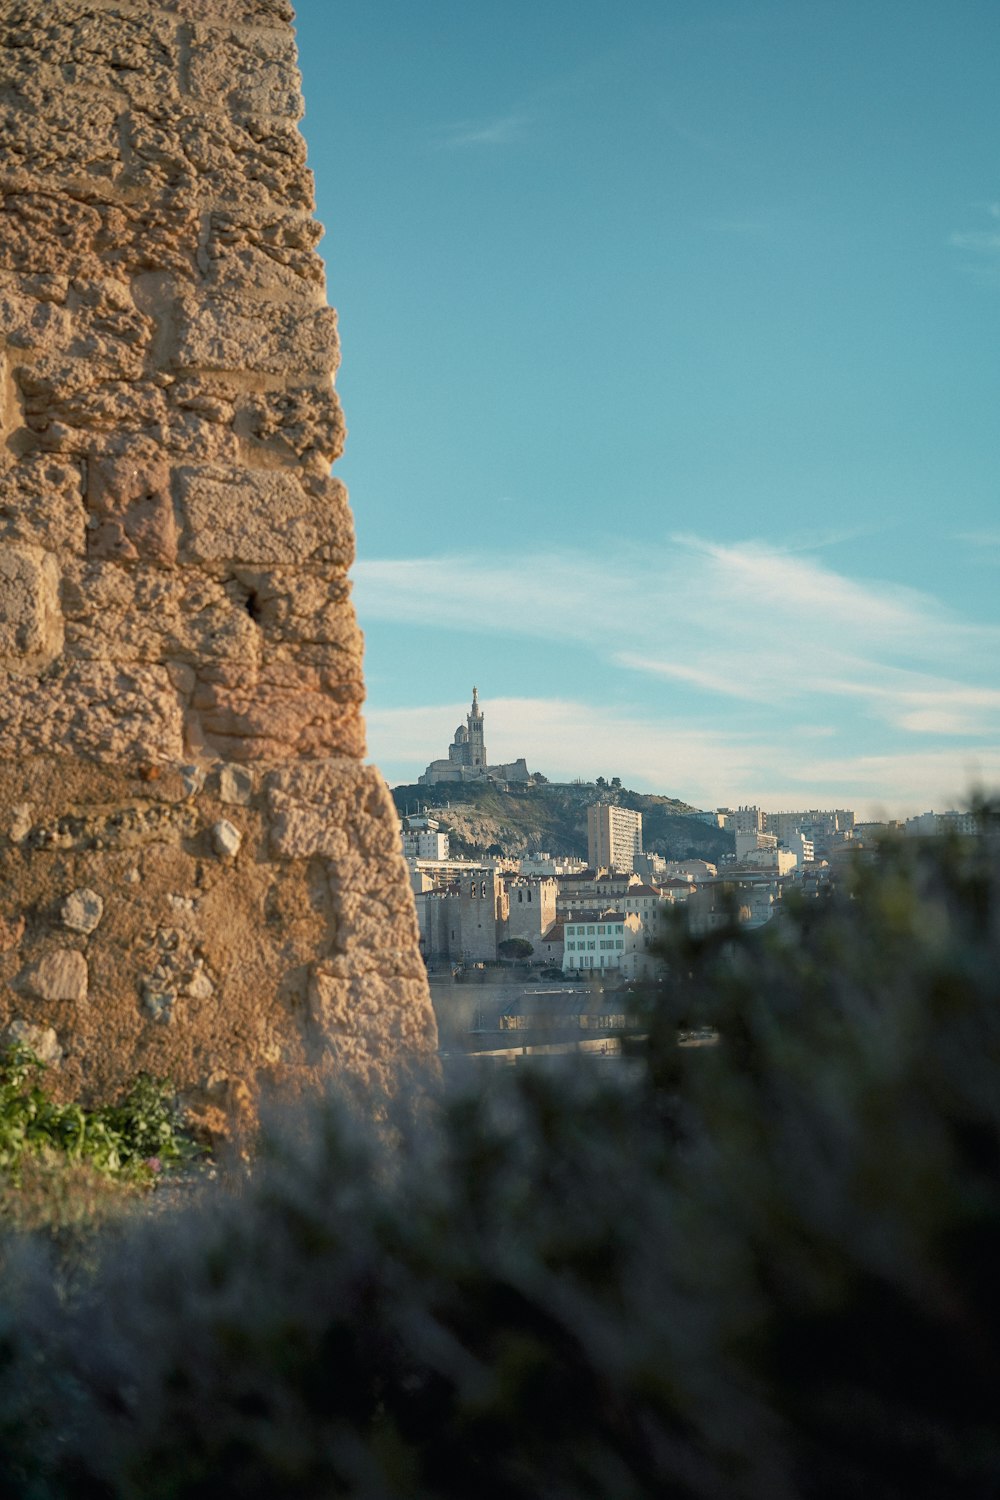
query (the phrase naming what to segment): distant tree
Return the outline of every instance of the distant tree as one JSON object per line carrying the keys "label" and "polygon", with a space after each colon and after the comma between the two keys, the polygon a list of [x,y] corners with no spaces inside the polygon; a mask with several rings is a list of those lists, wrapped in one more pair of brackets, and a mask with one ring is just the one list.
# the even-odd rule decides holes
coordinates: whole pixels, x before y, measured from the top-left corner
{"label": "distant tree", "polygon": [[528,940],[518,937],[504,939],[498,945],[498,953],[501,958],[512,961],[524,960],[531,957],[534,951],[533,946]]}
{"label": "distant tree", "polygon": [[493,857],[503,857],[505,853],[504,848],[497,842],[493,842],[486,850],[486,855]]}
{"label": "distant tree", "polygon": [[595,784],[599,787],[603,788],[607,786],[607,782],[603,776],[597,776]]}
{"label": "distant tree", "polygon": [[611,786],[617,789],[621,789],[622,785],[620,777],[616,776],[611,779]]}

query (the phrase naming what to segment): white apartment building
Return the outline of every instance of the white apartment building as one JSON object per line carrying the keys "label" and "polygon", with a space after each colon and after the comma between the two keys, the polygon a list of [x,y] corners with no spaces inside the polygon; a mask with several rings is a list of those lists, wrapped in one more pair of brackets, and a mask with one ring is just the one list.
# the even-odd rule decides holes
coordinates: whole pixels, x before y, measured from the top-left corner
{"label": "white apartment building", "polygon": [[564,924],[564,946],[563,969],[565,973],[584,971],[623,971],[630,974],[634,971],[639,953],[644,951],[641,919],[636,914],[590,912]]}
{"label": "white apartment building", "polygon": [[588,864],[593,870],[606,869],[612,871],[633,871],[634,856],[642,853],[642,815],[632,810],[609,804],[597,803],[587,808],[588,848]]}
{"label": "white apartment building", "polygon": [[778,840],[776,836],[752,829],[736,829],[735,834],[735,855],[737,864],[745,862],[750,854],[762,850],[777,850]]}
{"label": "white apartment building", "polygon": [[721,810],[724,814],[723,827],[737,835],[744,833],[764,834],[766,824],[766,815],[763,810],[756,806],[745,806],[735,810],[729,809]]}
{"label": "white apartment building", "polygon": [[907,819],[905,825],[905,833],[910,836],[931,836],[948,833],[964,835],[977,835],[980,831],[980,821],[975,813],[968,811],[961,812],[952,810],[941,814],[932,811]]}
{"label": "white apartment building", "polygon": [[800,831],[796,830],[787,835],[784,842],[791,853],[795,856],[797,868],[801,869],[804,864],[815,862],[815,846],[813,841]]}
{"label": "white apartment building", "polygon": [[406,858],[438,861],[450,859],[450,843],[448,834],[430,830],[418,831],[403,831],[401,835],[403,853]]}
{"label": "white apartment building", "polygon": [[744,869],[752,871],[762,871],[774,873],[780,876],[790,875],[797,867],[796,855],[790,850],[779,847],[775,845],[751,850],[740,863]]}

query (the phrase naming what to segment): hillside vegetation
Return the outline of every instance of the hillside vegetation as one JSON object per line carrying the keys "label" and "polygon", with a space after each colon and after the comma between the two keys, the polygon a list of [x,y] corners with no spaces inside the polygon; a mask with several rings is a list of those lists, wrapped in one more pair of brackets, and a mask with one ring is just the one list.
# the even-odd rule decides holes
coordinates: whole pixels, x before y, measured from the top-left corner
{"label": "hillside vegetation", "polygon": [[436,817],[450,836],[453,855],[469,858],[487,852],[517,858],[535,849],[587,858],[587,807],[598,802],[610,802],[641,812],[643,819],[643,848],[669,859],[701,858],[713,861],[733,849],[733,835],[707,825],[692,815],[695,809],[677,799],[608,786],[542,783],[505,791],[491,784],[460,783],[432,788],[413,785],[396,787],[392,793],[399,813],[426,811]]}

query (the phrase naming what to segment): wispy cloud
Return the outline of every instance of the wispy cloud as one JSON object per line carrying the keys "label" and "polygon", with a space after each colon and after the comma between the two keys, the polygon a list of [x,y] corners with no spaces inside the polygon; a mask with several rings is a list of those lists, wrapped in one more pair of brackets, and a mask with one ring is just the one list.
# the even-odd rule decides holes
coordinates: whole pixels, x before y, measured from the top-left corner
{"label": "wispy cloud", "polygon": [[[722,544],[687,535],[639,549],[539,552],[530,555],[367,561],[357,565],[357,600],[361,622],[379,620],[439,628],[444,618],[462,622],[462,631],[574,648],[594,682],[612,683],[623,710],[596,716],[593,705],[517,715],[515,730],[530,722],[532,745],[513,734],[500,759],[530,753],[539,768],[552,775],[556,756],[574,744],[589,760],[577,773],[645,776],[649,786],[684,788],[687,796],[753,797],[812,782],[817,739],[852,749],[851,765],[861,766],[860,752],[896,748],[900,765],[924,767],[913,787],[929,786],[943,763],[921,759],[951,741],[949,777],[934,782],[938,804],[949,787],[956,796],[966,783],[966,763],[994,767],[983,741],[1000,741],[1000,629],[967,621],[924,592],[840,573],[815,557],[755,542]],[[410,731],[423,724],[416,761],[440,755],[447,740],[439,709],[435,722],[409,719]],[[901,798],[906,786],[901,769],[883,783]],[[864,782],[860,771],[842,773],[837,784],[845,789]],[[867,759],[884,770],[889,761],[874,754]],[[557,722],[569,739],[544,730]],[[628,708],[651,703],[648,716]],[[565,763],[554,774],[578,774]]]}
{"label": "wispy cloud", "polygon": [[949,244],[958,249],[988,254],[995,254],[1000,251],[1000,232],[992,231],[967,231],[963,232],[953,232],[949,237]]}
{"label": "wispy cloud", "polygon": [[961,253],[961,267],[968,274],[982,281],[994,283],[1000,280],[1000,204],[992,202],[975,205],[978,212],[985,215],[991,221],[989,227],[976,227],[953,230],[948,237],[948,244],[954,250]]}
{"label": "wispy cloud", "polygon": [[[477,556],[360,562],[357,568],[357,602],[362,617],[436,626],[449,621],[467,630],[495,630],[498,620],[508,634],[574,643],[635,673],[667,679],[725,697],[788,705],[809,697],[852,697],[871,715],[913,733],[931,732],[932,712],[948,712],[955,733],[990,733],[1000,729],[1000,698],[994,665],[1000,657],[1000,628],[965,621],[923,591],[841,573],[812,557],[758,543],[722,544],[689,535],[643,550],[481,558]],[[612,600],[642,599],[646,629],[618,630]],[[933,732],[946,732],[940,717]]]}
{"label": "wispy cloud", "polygon": [[517,110],[507,114],[479,120],[469,120],[453,123],[439,131],[436,142],[439,149],[454,149],[484,147],[500,147],[520,143],[527,139],[532,119],[527,111]]}

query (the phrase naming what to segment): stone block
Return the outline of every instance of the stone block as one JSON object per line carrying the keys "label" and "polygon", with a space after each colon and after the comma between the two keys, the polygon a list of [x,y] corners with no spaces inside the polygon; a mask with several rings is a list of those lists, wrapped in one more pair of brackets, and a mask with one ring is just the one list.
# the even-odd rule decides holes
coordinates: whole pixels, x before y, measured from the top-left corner
{"label": "stone block", "polygon": [[38,999],[51,1002],[65,1001],[81,1004],[87,1000],[89,979],[87,962],[82,954],[75,949],[57,949],[46,954],[25,969],[19,979],[20,987]]}
{"label": "stone block", "polygon": [[178,306],[176,348],[172,363],[177,371],[251,372],[306,378],[313,372],[326,378],[339,362],[336,315],[330,308],[277,302],[248,302],[225,295],[202,301],[186,295]]}
{"label": "stone block", "polygon": [[62,591],[66,624],[65,649],[66,658],[101,662],[162,663],[187,669],[196,664],[234,663],[245,676],[255,680],[263,644],[262,630],[247,608],[248,592],[235,578],[221,579],[199,569],[166,571],[150,564],[125,567],[106,561],[96,560],[68,568]]}
{"label": "stone block", "polygon": [[36,347],[67,344],[73,336],[75,321],[67,309],[51,296],[38,295],[43,290],[34,278],[3,272],[0,276],[0,336],[8,348],[26,350]]}
{"label": "stone block", "polygon": [[133,456],[92,457],[88,465],[87,505],[89,513],[87,544],[88,555],[95,559],[112,559],[119,562],[142,560],[161,567],[173,567],[177,557],[177,531],[170,485],[170,467],[161,450],[144,451],[140,446]]}
{"label": "stone block", "polygon": [[247,565],[319,562],[339,564],[350,548],[352,530],[343,487],[331,484],[306,489],[295,473],[279,470],[201,468],[180,470],[177,478],[183,524],[182,556],[193,561]]}
{"label": "stone block", "polygon": [[64,462],[54,456],[36,453],[27,455],[7,468],[0,468],[0,548],[7,544],[45,545],[47,550],[58,553],[81,554],[85,545],[85,512],[82,505],[83,479],[79,462]]}
{"label": "stone block", "polygon": [[190,710],[206,751],[240,763],[334,756],[362,757],[365,745],[364,729],[357,703],[339,703],[332,694],[313,690],[262,689],[259,684],[230,685],[200,680]]}
{"label": "stone block", "polygon": [[119,167],[119,107],[96,96],[83,101],[55,85],[33,90],[31,99],[8,96],[0,105],[0,187],[28,190],[42,178],[51,184],[85,182],[109,184]]}
{"label": "stone block", "polygon": [[184,760],[184,712],[165,667],[126,669],[108,662],[76,663],[56,679],[39,679],[0,672],[0,758],[16,760],[24,756],[49,752],[134,765],[162,761]]}
{"label": "stone block", "polygon": [[[121,9],[104,11],[87,0],[63,0],[57,13],[49,0],[7,0],[0,30],[0,45],[14,64],[9,73],[9,81],[18,87],[37,88],[39,83],[64,92],[73,89],[121,94],[126,98],[162,98],[176,92],[179,57],[177,27],[166,18],[132,16]],[[32,47],[18,46],[16,38],[30,33]]]}
{"label": "stone block", "polygon": [[392,838],[385,836],[385,848],[396,852],[398,845],[398,819],[393,808],[393,820],[388,823],[388,811],[392,804],[384,781],[375,767],[357,765],[344,760],[330,760],[309,764],[294,765],[272,773],[267,782],[271,853],[277,859],[306,859],[320,855],[340,862],[351,849],[358,851],[365,836],[370,842],[373,830],[384,825],[391,830]]}
{"label": "stone block", "polygon": [[284,461],[297,461],[315,468],[318,473],[324,473],[343,451],[346,432],[341,406],[331,381],[327,380],[312,385],[277,391],[253,393],[240,404],[236,420],[238,432],[275,453]]}
{"label": "stone block", "polygon": [[101,271],[95,247],[102,227],[101,214],[95,206],[59,194],[34,191],[8,193],[0,206],[0,267],[6,270],[70,276]]}
{"label": "stone block", "polygon": [[219,772],[219,797],[224,804],[247,806],[252,800],[254,792],[254,781],[252,773],[242,766],[224,765]]}
{"label": "stone block", "polygon": [[217,111],[208,111],[191,100],[176,104],[168,102],[128,112],[124,149],[127,166],[121,182],[130,191],[136,188],[171,192],[188,204],[198,202],[217,207],[253,201],[269,200],[282,208],[311,209],[314,201],[312,174],[307,170],[305,144],[294,125],[273,117],[245,116],[237,119]]}
{"label": "stone block", "polygon": [[322,297],[325,286],[325,266],[315,250],[323,230],[308,214],[284,212],[272,207],[267,211],[234,204],[230,210],[217,210],[210,215],[200,254],[200,264],[208,290],[242,296],[253,293],[306,294],[310,299]]}
{"label": "stone block", "polygon": [[86,358],[72,359],[64,354],[43,353],[15,371],[22,396],[26,428],[37,435],[39,444],[46,452],[85,457],[93,450],[95,434],[157,430],[166,424],[168,412],[163,390],[155,380],[106,378],[92,368]]}
{"label": "stone block", "polygon": [[356,654],[361,652],[362,640],[350,601],[350,584],[342,569],[349,565],[352,556],[348,551],[334,569],[304,571],[288,567],[256,570],[240,569],[239,578],[253,598],[254,618],[266,637],[266,645],[286,644],[301,651],[326,646]]}
{"label": "stone block", "polygon": [[187,69],[187,87],[191,96],[209,107],[218,108],[221,102],[235,114],[274,115],[297,121],[303,112],[300,77],[293,37],[289,33],[222,30],[200,25],[195,27]]}
{"label": "stone block", "polygon": [[59,598],[59,570],[53,556],[38,547],[0,545],[0,669],[10,673],[38,673],[51,664],[62,651],[64,630]]}
{"label": "stone block", "polygon": [[243,836],[237,828],[226,818],[215,823],[211,830],[211,839],[213,851],[220,857],[234,859],[238,854],[242,845]]}
{"label": "stone block", "polygon": [[375,1050],[398,1057],[428,1052],[436,1039],[432,1018],[428,1017],[424,998],[426,981],[419,978],[388,977],[376,970],[355,970],[349,978],[335,977],[318,965],[309,979],[309,1002],[311,1020],[328,1044],[338,1050],[344,1039],[351,1038],[366,1050]]}
{"label": "stone block", "polygon": [[88,888],[78,888],[69,894],[62,906],[60,914],[63,925],[71,930],[86,935],[93,933],[99,925],[104,911],[104,903],[102,897],[96,892]]}

